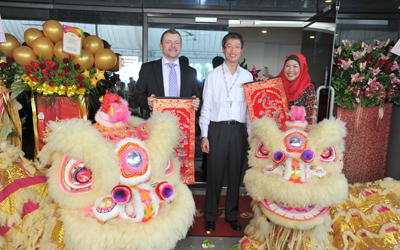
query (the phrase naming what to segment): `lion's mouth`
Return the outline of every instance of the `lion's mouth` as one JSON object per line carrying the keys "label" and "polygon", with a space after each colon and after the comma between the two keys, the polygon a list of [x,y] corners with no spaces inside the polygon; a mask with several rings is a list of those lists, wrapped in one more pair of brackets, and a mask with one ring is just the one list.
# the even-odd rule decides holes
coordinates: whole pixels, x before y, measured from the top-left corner
{"label": "lion's mouth", "polygon": [[320,209],[318,209],[314,206],[308,206],[310,207],[304,209],[300,209],[295,207],[288,207],[282,206],[282,205],[275,202],[269,202],[265,199],[261,203],[263,206],[271,212],[282,217],[287,219],[301,221],[312,220],[322,216],[326,214],[331,208],[332,207],[327,207]]}

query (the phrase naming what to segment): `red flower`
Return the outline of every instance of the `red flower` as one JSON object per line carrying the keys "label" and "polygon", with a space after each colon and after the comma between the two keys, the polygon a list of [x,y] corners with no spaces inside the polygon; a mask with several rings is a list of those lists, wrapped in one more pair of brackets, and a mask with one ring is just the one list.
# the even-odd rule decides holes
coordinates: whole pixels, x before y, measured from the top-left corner
{"label": "red flower", "polygon": [[383,70],[384,73],[389,74],[391,71],[390,67],[385,67]]}
{"label": "red flower", "polygon": [[31,81],[34,81],[32,82],[36,81],[37,83],[38,79],[35,77],[31,77],[31,79],[30,77]]}
{"label": "red flower", "polygon": [[386,64],[387,67],[389,67],[393,66],[393,62],[392,61],[388,61]]}
{"label": "red flower", "polygon": [[338,57],[337,60],[338,64],[339,62],[340,64],[343,59],[343,57]]}
{"label": "red flower", "polygon": [[12,57],[6,57],[6,62],[11,64],[16,61],[14,59],[13,57]]}
{"label": "red flower", "polygon": [[75,70],[79,70],[80,68],[80,64],[75,64],[74,67]]}
{"label": "red flower", "polygon": [[63,69],[67,74],[70,70],[70,67],[68,66],[64,66]]}
{"label": "red flower", "polygon": [[81,83],[83,79],[83,76],[79,75],[76,75],[76,80]]}
{"label": "red flower", "polygon": [[386,60],[381,59],[380,62],[381,65],[385,65],[386,64]]}
{"label": "red flower", "polygon": [[335,71],[338,73],[340,73],[340,68],[339,67],[335,67],[334,70]]}
{"label": "red flower", "polygon": [[52,68],[54,68],[54,70],[58,70],[59,69],[58,65],[56,65]]}
{"label": "red flower", "polygon": [[28,65],[24,65],[25,70],[28,72],[32,71],[31,70],[31,67]]}
{"label": "red flower", "polygon": [[7,68],[7,64],[5,63],[0,63],[0,68],[3,69]]}
{"label": "red flower", "polygon": [[85,84],[81,82],[79,86],[79,88],[84,88],[85,86]]}
{"label": "red flower", "polygon": [[64,82],[63,85],[66,86],[69,84],[66,82]]}
{"label": "red flower", "polygon": [[43,75],[48,76],[48,71],[44,69],[45,70],[42,70]]}
{"label": "red flower", "polygon": [[63,61],[64,63],[68,63],[69,61],[69,59],[68,58],[64,58]]}
{"label": "red flower", "polygon": [[44,69],[46,68],[46,65],[45,64],[41,64],[40,63],[39,68]]}
{"label": "red flower", "polygon": [[366,56],[365,60],[369,62],[373,60],[373,56],[371,55],[367,55],[369,56]]}
{"label": "red flower", "polygon": [[44,60],[44,61],[46,65],[50,65],[50,64],[52,61],[51,60],[47,58],[47,59]]}
{"label": "red flower", "polygon": [[8,69],[9,68],[11,67],[11,63],[7,62],[6,64]]}
{"label": "red flower", "polygon": [[33,68],[33,71],[36,72],[39,70],[37,68]]}
{"label": "red flower", "polygon": [[29,71],[27,72],[26,73],[27,76],[29,76],[33,74]]}
{"label": "red flower", "polygon": [[53,72],[54,70],[53,69],[49,67],[48,72]]}
{"label": "red flower", "polygon": [[68,77],[69,77],[69,73],[65,73],[65,76]]}
{"label": "red flower", "polygon": [[45,77],[43,77],[42,80],[44,82],[46,82],[48,79]]}
{"label": "red flower", "polygon": [[61,73],[58,73],[58,76],[62,78],[63,77],[65,76]]}
{"label": "red flower", "polygon": [[53,74],[49,74],[49,77],[52,78],[53,76]]}
{"label": "red flower", "polygon": [[33,66],[35,66],[35,62],[31,61],[30,64]]}
{"label": "red flower", "polygon": [[40,64],[40,62],[34,62],[34,66],[35,68],[39,68]]}
{"label": "red flower", "polygon": [[54,82],[50,82],[49,85],[50,86],[52,87],[56,84]]}
{"label": "red flower", "polygon": [[377,60],[374,65],[378,67],[381,65],[380,62],[380,60]]}

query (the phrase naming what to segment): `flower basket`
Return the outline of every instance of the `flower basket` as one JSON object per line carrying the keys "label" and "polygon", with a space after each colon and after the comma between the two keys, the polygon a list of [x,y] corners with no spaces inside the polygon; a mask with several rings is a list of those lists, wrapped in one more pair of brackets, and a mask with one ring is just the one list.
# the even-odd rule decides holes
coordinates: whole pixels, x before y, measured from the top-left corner
{"label": "flower basket", "polygon": [[392,110],[393,104],[388,102],[382,111],[380,106],[368,107],[369,108],[362,107],[356,112],[351,112],[348,108],[338,107],[337,117],[346,123],[347,133],[345,140],[346,150],[343,157],[344,165],[343,171],[350,185],[359,182],[370,182],[385,178],[387,155]]}

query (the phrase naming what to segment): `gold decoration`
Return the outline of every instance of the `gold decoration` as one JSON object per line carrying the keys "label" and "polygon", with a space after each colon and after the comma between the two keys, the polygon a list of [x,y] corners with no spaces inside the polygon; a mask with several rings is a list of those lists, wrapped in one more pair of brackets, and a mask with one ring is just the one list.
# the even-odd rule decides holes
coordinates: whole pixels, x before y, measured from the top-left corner
{"label": "gold decoration", "polygon": [[95,67],[101,69],[106,70],[110,69],[114,67],[117,61],[117,58],[114,52],[109,49],[102,49],[98,51],[95,56]]}
{"label": "gold decoration", "polygon": [[53,20],[49,20],[45,22],[43,26],[43,31],[44,35],[54,43],[56,43],[62,39],[62,25],[57,21]]}
{"label": "gold decoration", "polygon": [[105,72],[105,70],[100,70],[97,68],[96,67],[96,72],[95,77],[99,80],[97,81],[102,80],[106,79],[105,78],[104,74]]}
{"label": "gold decoration", "polygon": [[98,36],[90,35],[84,39],[83,44],[84,49],[89,50],[94,56],[99,50],[104,48],[104,46],[103,42]]}
{"label": "gold decoration", "polygon": [[96,88],[97,83],[99,80],[95,77],[94,76],[91,80],[90,78],[91,82],[90,81],[91,85],[95,86]]}
{"label": "gold decoration", "polygon": [[92,67],[94,63],[94,57],[92,53],[88,50],[84,49],[82,51],[82,55],[81,57],[77,57],[73,56],[72,59],[73,60],[75,64],[80,64],[81,68],[84,69],[88,69]]}
{"label": "gold decoration", "polygon": [[36,60],[37,58],[36,54],[34,52],[30,47],[26,46],[20,46],[16,48],[15,48],[13,52],[13,56],[16,62],[20,65],[25,66],[23,65],[28,65],[30,62]]}
{"label": "gold decoration", "polygon": [[85,77],[88,78],[90,78],[90,71],[88,71],[85,67],[85,71],[81,74]]}
{"label": "gold decoration", "polygon": [[4,43],[0,43],[0,51],[5,55],[3,56],[9,57],[13,56],[13,51],[20,45],[18,41],[13,35],[7,33],[5,34],[6,42]]}
{"label": "gold decoration", "polygon": [[29,47],[32,47],[32,45],[35,40],[36,39],[40,37],[44,37],[44,34],[39,30],[35,28],[30,28],[24,32],[24,39],[26,43]]}
{"label": "gold decoration", "polygon": [[115,53],[116,57],[117,57],[117,61],[114,67],[110,69],[109,70],[114,72],[119,71],[120,58],[121,54],[117,53]]}
{"label": "gold decoration", "polygon": [[33,42],[32,47],[33,50],[36,55],[42,58],[51,58],[54,54],[54,46],[53,42],[49,39],[45,37],[41,37],[39,38],[38,38]]}
{"label": "gold decoration", "polygon": [[59,41],[55,44],[54,49],[54,54],[59,61],[63,61],[64,58],[69,58],[69,55],[67,54],[62,53],[62,41]]}

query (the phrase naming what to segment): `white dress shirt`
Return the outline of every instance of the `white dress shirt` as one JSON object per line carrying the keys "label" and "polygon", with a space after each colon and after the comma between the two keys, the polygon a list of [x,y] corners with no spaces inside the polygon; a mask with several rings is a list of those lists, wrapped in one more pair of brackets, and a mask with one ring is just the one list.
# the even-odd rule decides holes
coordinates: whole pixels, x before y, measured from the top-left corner
{"label": "white dress shirt", "polygon": [[[253,80],[252,74],[238,65],[237,71],[232,75],[225,61],[223,64],[209,72],[206,77],[203,93],[203,104],[199,121],[202,137],[208,137],[208,130],[210,121],[216,122],[234,120],[242,123],[246,123],[248,134],[250,134],[250,119],[247,107],[244,90],[242,83],[249,82]],[[231,107],[226,107],[223,102],[228,100],[228,91],[234,83],[234,85],[229,93],[229,99],[232,103]],[[225,84],[222,67],[224,67],[226,82]],[[234,82],[238,74],[240,74],[235,83]]]}
{"label": "white dress shirt", "polygon": [[[164,57],[162,57],[162,63],[163,81],[164,91],[165,97],[169,97],[169,77],[171,69],[167,63],[171,63]],[[176,72],[178,84],[178,96],[180,95],[181,83],[181,77],[179,60],[178,58],[177,60],[172,63],[178,65],[174,67],[174,68]]]}

